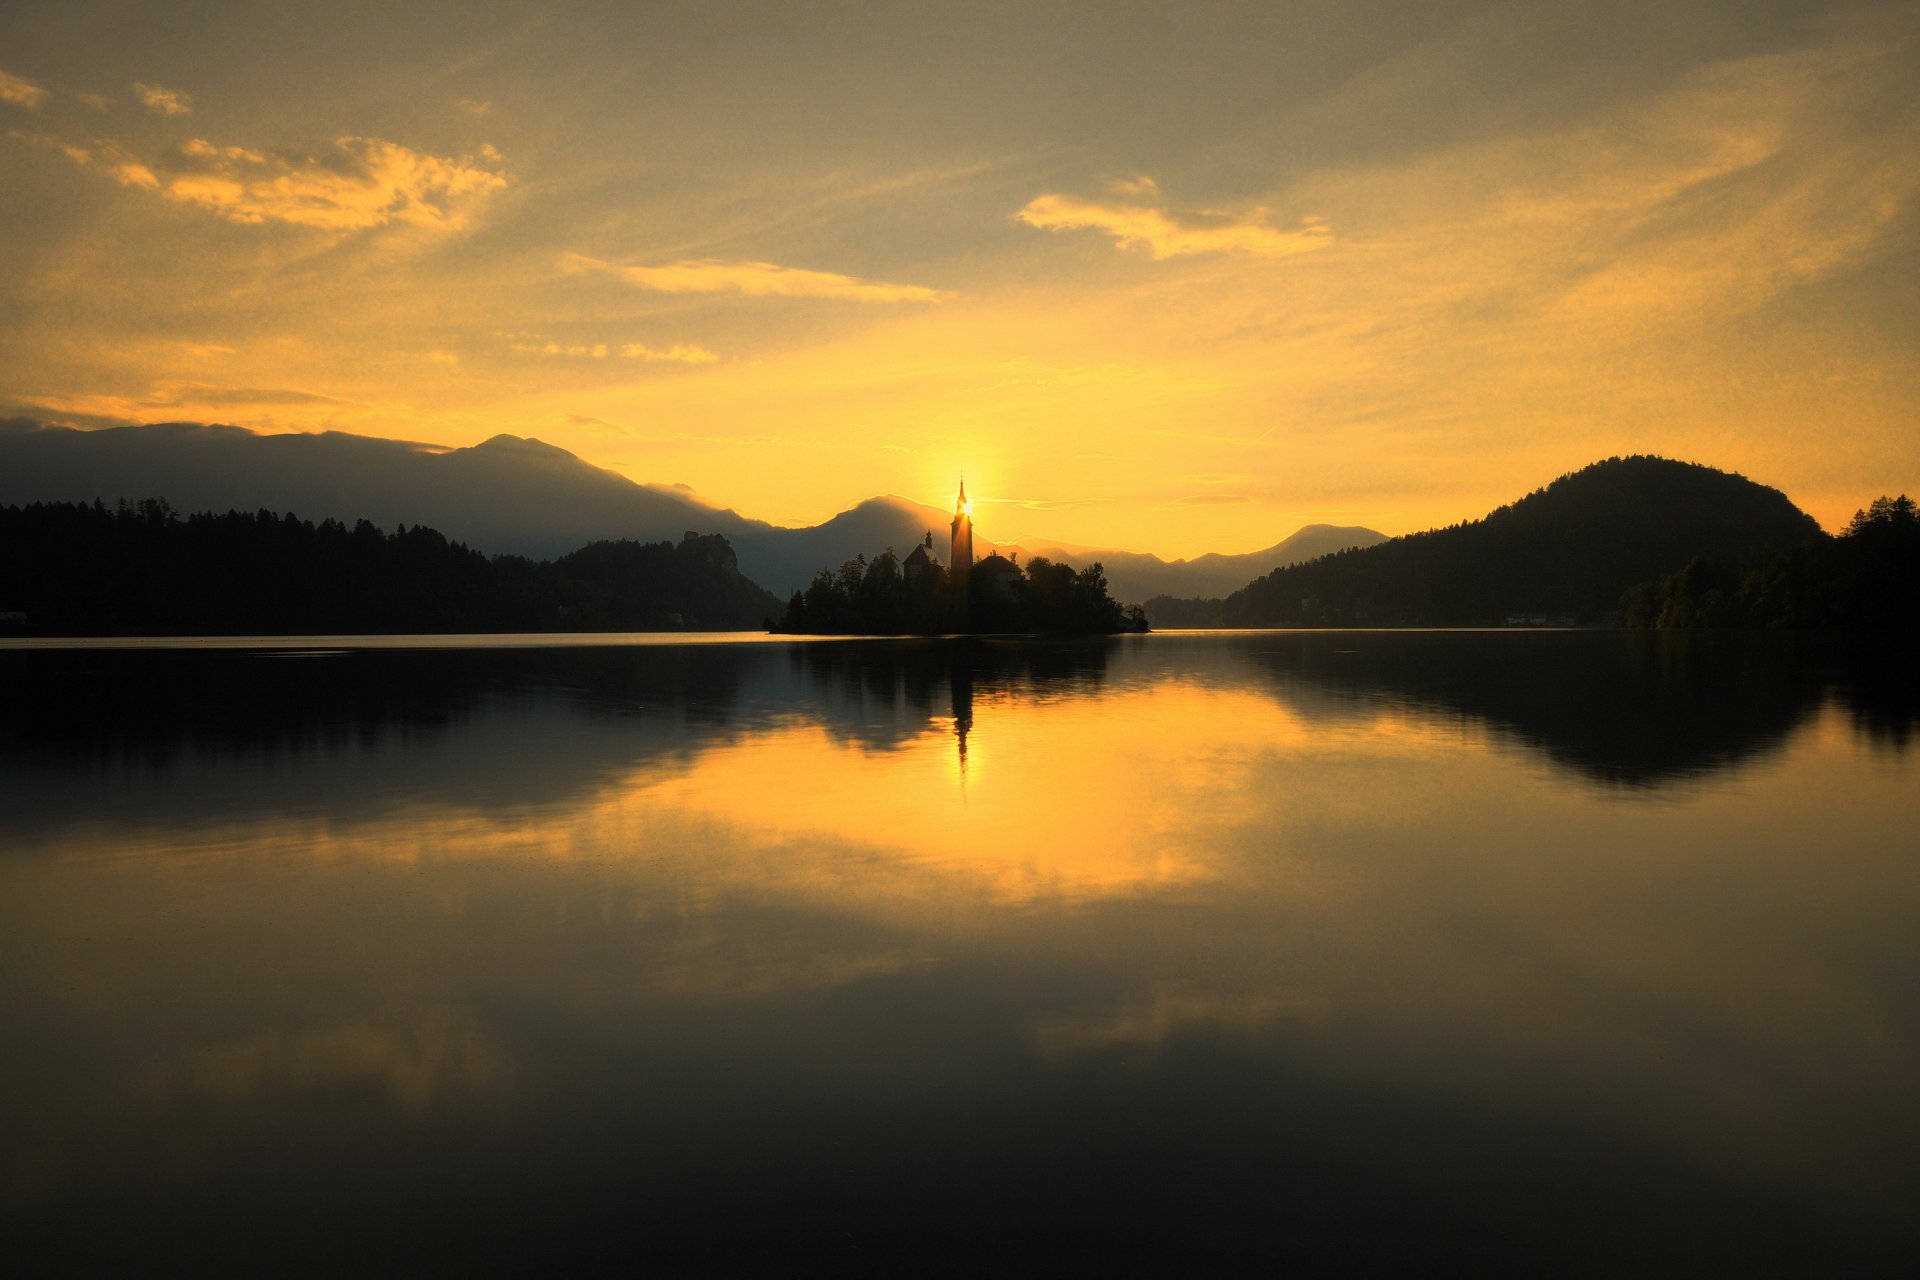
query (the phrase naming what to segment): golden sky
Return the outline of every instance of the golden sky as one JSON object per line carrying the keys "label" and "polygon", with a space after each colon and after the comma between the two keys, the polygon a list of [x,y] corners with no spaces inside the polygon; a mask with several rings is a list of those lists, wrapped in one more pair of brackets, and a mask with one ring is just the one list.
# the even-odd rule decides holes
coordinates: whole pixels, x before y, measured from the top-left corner
{"label": "golden sky", "polygon": [[1315,520],[1405,532],[1472,517],[1601,456],[1649,451],[1715,464],[1779,487],[1832,528],[1879,492],[1920,490],[1920,5],[1460,3],[716,4],[12,4],[0,13],[0,412],[66,422],[214,420],[274,431],[331,429],[465,446],[502,431],[542,438],[642,481],[681,482],[752,517],[808,524],[880,492],[944,504],[964,471],[985,532],[1186,555],[1260,548]]}

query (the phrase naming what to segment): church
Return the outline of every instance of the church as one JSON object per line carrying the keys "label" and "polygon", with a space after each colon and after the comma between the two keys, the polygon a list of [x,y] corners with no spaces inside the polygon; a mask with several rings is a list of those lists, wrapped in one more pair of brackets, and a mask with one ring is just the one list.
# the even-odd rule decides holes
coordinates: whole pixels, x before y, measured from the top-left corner
{"label": "church", "polygon": [[[999,599],[1010,602],[1017,598],[1022,576],[1017,564],[995,551],[977,562],[974,553],[971,502],[967,499],[963,479],[960,486],[950,530],[949,557],[949,580],[953,630],[967,630],[970,599],[976,591],[986,592]],[[939,570],[939,563],[932,554],[933,534],[929,532],[924,542],[916,546],[902,564],[903,574],[910,584],[922,584]]]}

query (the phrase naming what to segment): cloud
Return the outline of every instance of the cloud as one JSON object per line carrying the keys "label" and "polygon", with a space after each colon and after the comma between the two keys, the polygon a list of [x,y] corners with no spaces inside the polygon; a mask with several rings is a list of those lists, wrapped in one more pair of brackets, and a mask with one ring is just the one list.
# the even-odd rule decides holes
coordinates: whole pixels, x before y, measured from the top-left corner
{"label": "cloud", "polygon": [[720,355],[708,349],[694,344],[676,344],[667,348],[657,348],[638,343],[610,344],[602,342],[565,344],[534,334],[523,333],[512,336],[511,349],[518,353],[554,357],[605,359],[614,356],[631,360],[696,364],[714,363],[720,360]]}
{"label": "cloud", "polygon": [[570,273],[596,273],[608,275],[641,288],[674,293],[712,293],[733,292],[755,296],[809,297],[868,302],[942,301],[952,295],[928,287],[862,280],[852,276],[787,267],[761,262],[709,259],[687,260],[660,267],[624,266],[573,253],[562,256],[562,269]]}
{"label": "cloud", "polygon": [[149,408],[179,408],[191,406],[203,406],[223,408],[255,406],[345,405],[354,403],[323,395],[283,388],[218,387],[205,384],[183,383],[157,388],[139,405]]}
{"label": "cloud", "polygon": [[508,177],[485,165],[501,158],[489,147],[481,157],[441,158],[379,139],[342,136],[328,152],[295,156],[271,155],[240,146],[222,146],[193,138],[168,154],[157,171],[116,142],[103,139],[80,144],[49,135],[16,134],[12,136],[61,151],[82,168],[107,174],[123,185],[155,191],[166,199],[203,208],[233,222],[250,225],[277,223],[344,232],[358,231],[395,223],[448,231],[465,225],[467,207],[507,185]]}
{"label": "cloud", "polygon": [[433,363],[449,366],[454,366],[460,364],[460,357],[456,354],[439,350],[434,350],[426,353],[426,359]]}
{"label": "cloud", "polygon": [[47,134],[29,135],[16,132],[11,135],[33,144],[58,150],[82,168],[108,175],[124,186],[156,190],[162,185],[154,171],[118,144],[109,140],[98,140],[85,144],[69,142]]}
{"label": "cloud", "polygon": [[1112,236],[1120,249],[1145,248],[1154,260],[1202,254],[1227,253],[1266,258],[1284,257],[1320,249],[1331,242],[1332,232],[1324,219],[1308,217],[1292,230],[1270,225],[1266,208],[1257,208],[1242,216],[1210,211],[1177,211],[1160,207],[1160,190],[1151,178],[1142,177],[1109,184],[1109,200],[1088,200],[1056,193],[1036,197],[1016,214],[1017,219],[1042,230],[1093,229]]}
{"label": "cloud", "polygon": [[626,344],[621,347],[623,357],[653,362],[708,363],[717,362],[720,358],[715,352],[693,344],[676,344],[671,347],[662,349],[649,347],[642,344]]}
{"label": "cloud", "polygon": [[48,90],[33,82],[0,71],[0,101],[32,110],[39,110],[49,95]]}
{"label": "cloud", "polygon": [[112,107],[114,100],[104,95],[87,92],[78,92],[71,95],[77,100],[98,112],[104,113]]}
{"label": "cloud", "polygon": [[1112,502],[1111,498],[1093,497],[1055,499],[1032,499],[1009,497],[976,497],[971,500],[976,505],[1009,505],[1032,511],[1060,511]]}
{"label": "cloud", "polygon": [[493,104],[489,101],[485,101],[463,98],[456,101],[456,106],[461,110],[478,117],[484,117],[490,115],[493,110]]}
{"label": "cloud", "polygon": [[132,87],[136,96],[148,109],[156,114],[167,116],[183,116],[191,113],[191,97],[185,93],[143,83],[135,83]]}
{"label": "cloud", "polygon": [[169,199],[204,208],[232,222],[244,224],[280,223],[336,231],[358,231],[395,223],[446,231],[464,226],[466,206],[507,186],[508,178],[471,157],[442,158],[379,139],[348,136],[337,139],[329,152],[292,157],[270,156],[238,146],[220,147],[200,139],[190,140],[171,157],[177,173],[166,182],[163,193]]}
{"label": "cloud", "polygon": [[1201,494],[1183,497],[1176,500],[1177,505],[1196,506],[1238,505],[1249,503],[1251,499],[1243,495],[1221,494]]}

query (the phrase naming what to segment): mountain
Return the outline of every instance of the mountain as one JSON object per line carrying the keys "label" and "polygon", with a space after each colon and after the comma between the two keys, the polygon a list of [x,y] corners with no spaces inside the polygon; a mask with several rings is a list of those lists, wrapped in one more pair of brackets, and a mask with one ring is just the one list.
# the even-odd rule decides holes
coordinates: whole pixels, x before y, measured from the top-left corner
{"label": "mountain", "polygon": [[[783,528],[713,505],[684,487],[640,484],[544,442],[502,434],[471,447],[455,448],[338,433],[262,435],[239,427],[181,422],[85,430],[12,419],[0,420],[0,504],[163,498],[179,511],[273,510],[310,519],[369,520],[383,528],[422,523],[482,551],[551,559],[596,540],[676,541],[687,531],[722,534],[736,551],[742,573],[784,599],[824,569],[892,547],[903,557],[930,531],[942,561],[951,512],[891,495],[869,499],[815,527]],[[1157,592],[1197,595],[1229,591],[1279,564],[1380,538],[1370,531],[1311,526],[1265,552],[1166,562],[1156,556],[1035,541],[1028,549],[1080,567],[1100,560],[1116,598],[1134,602]],[[976,552],[983,556],[1001,547],[976,532]]]}
{"label": "mountain", "polygon": [[891,497],[872,499],[814,528],[784,529],[707,503],[686,488],[637,483],[542,441],[502,434],[466,449],[338,433],[262,435],[239,427],[181,422],[85,430],[12,419],[0,421],[0,504],[163,498],[177,511],[273,510],[313,519],[368,520],[383,528],[421,523],[485,552],[552,559],[596,540],[677,541],[688,531],[727,537],[744,574],[782,597],[805,585],[819,569],[893,545],[903,555],[931,529],[943,545],[950,513]]}
{"label": "mountain", "polygon": [[502,435],[463,449],[330,432],[314,434],[259,434],[239,427],[181,422],[82,431],[15,418],[0,423],[0,503],[163,498],[180,511],[271,510],[312,518],[367,519],[383,527],[421,522],[486,551],[551,558],[601,538],[676,539],[688,529],[727,535],[762,525],[703,503],[688,490],[638,484],[540,441]]}
{"label": "mountain", "polygon": [[1817,523],[1776,490],[1706,466],[1647,456],[1608,459],[1566,476],[1479,520],[1337,554],[1270,573],[1219,601],[1150,599],[1147,613],[1155,626],[1384,625],[1480,625],[1500,623],[1513,615],[1594,622],[1614,616],[1627,588],[1672,572],[1698,556],[1734,565],[1761,563],[1771,556],[1824,536]]}
{"label": "mountain", "polygon": [[1124,601],[1141,601],[1157,596],[1222,596],[1273,570],[1350,548],[1371,546],[1385,541],[1387,536],[1361,526],[1306,525],[1282,541],[1257,552],[1232,555],[1212,553],[1189,559],[1168,561],[1151,554],[1056,544],[1037,539],[1022,539],[1018,545],[1032,555],[1039,555],[1080,568],[1097,561],[1103,565],[1113,596]]}

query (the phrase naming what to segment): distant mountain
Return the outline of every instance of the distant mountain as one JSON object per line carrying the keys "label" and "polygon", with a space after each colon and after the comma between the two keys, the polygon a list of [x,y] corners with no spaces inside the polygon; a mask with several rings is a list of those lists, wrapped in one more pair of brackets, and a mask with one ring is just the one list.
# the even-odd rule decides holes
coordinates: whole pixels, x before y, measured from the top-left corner
{"label": "distant mountain", "polygon": [[674,539],[689,529],[726,534],[761,525],[704,503],[687,490],[636,483],[542,442],[502,434],[474,446],[456,449],[342,433],[260,434],[234,426],[168,423],[84,431],[16,419],[0,422],[0,503],[165,498],[177,511],[275,510],[309,518],[368,519],[383,527],[421,522],[485,551],[551,558],[603,538]]}
{"label": "distant mountain", "polygon": [[[369,520],[383,528],[422,523],[481,551],[553,559],[595,540],[677,541],[688,531],[726,536],[745,575],[784,599],[824,569],[892,547],[903,557],[931,531],[943,562],[951,512],[891,495],[869,499],[817,526],[786,529],[715,506],[683,487],[637,483],[541,441],[503,434],[463,449],[337,433],[267,435],[232,426],[176,422],[85,431],[13,418],[0,421],[0,503],[163,498],[179,511],[271,510],[310,519]],[[1192,595],[1223,593],[1278,565],[1381,538],[1370,530],[1315,525],[1260,553],[1168,562],[1150,555],[1037,541],[1025,549],[1080,567],[1100,560],[1115,598],[1131,603],[1161,591]],[[975,532],[978,555],[1006,548]]]}
{"label": "distant mountain", "polygon": [[1609,459],[1568,475],[1483,519],[1340,553],[1271,573],[1220,600],[1148,600],[1148,617],[1157,627],[1305,625],[1495,625],[1514,615],[1554,620],[1599,621],[1616,615],[1622,592],[1702,557],[1731,564],[1754,564],[1823,535],[1817,524],[1777,490],[1701,465],[1644,456]]}
{"label": "distant mountain", "polygon": [[[0,421],[0,504],[163,498],[179,511],[271,510],[310,519],[369,520],[383,528],[422,523],[482,551],[552,559],[596,540],[679,541],[686,531],[726,536],[745,575],[785,599],[821,569],[893,545],[903,556],[932,529],[943,554],[949,513],[893,497],[873,499],[812,528],[783,529],[710,504],[685,488],[637,483],[541,441],[502,434],[468,448],[451,448],[338,433],[268,435],[233,426],[169,423],[84,431],[15,418]],[[994,545],[977,538],[981,555]]]}
{"label": "distant mountain", "polygon": [[1097,561],[1102,564],[1113,595],[1120,600],[1138,602],[1157,596],[1224,596],[1272,570],[1343,550],[1374,545],[1386,541],[1386,535],[1365,527],[1311,524],[1265,550],[1235,555],[1212,553],[1193,558],[1168,561],[1151,554],[1050,543],[1039,539],[1022,539],[1018,545],[1032,555],[1039,555],[1080,568]]}

